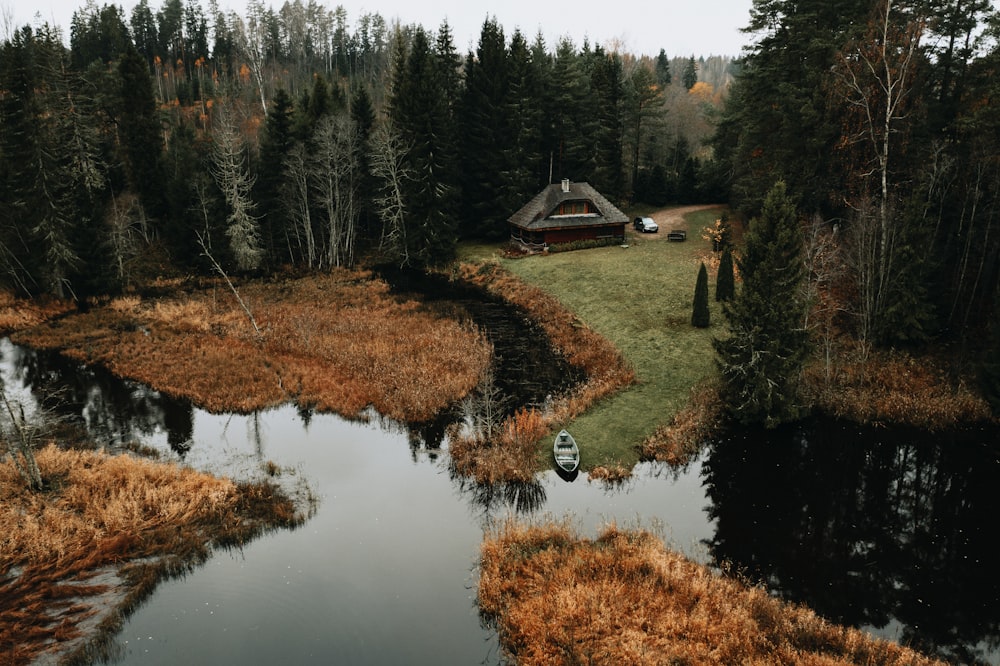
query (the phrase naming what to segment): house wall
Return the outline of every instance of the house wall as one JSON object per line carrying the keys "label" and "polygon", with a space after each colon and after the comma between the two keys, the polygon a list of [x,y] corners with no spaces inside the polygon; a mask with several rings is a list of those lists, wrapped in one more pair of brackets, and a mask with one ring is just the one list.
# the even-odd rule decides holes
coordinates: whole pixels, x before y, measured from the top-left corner
{"label": "house wall", "polygon": [[544,244],[550,245],[555,244],[589,240],[604,240],[623,241],[625,237],[625,224],[598,227],[540,230],[528,231],[512,225],[511,230],[511,241],[539,248]]}
{"label": "house wall", "polygon": [[599,227],[557,229],[544,231],[544,242],[550,244],[565,243],[584,240],[602,240],[614,238],[623,239],[625,235],[625,224],[619,225]]}

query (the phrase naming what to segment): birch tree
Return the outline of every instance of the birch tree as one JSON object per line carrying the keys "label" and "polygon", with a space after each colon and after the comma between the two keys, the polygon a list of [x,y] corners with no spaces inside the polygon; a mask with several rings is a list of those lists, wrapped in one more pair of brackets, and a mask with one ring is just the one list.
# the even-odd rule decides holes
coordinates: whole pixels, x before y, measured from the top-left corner
{"label": "birch tree", "polygon": [[314,150],[312,176],[317,207],[323,213],[326,223],[325,246],[322,250],[322,262],[328,267],[353,266],[353,255],[359,209],[358,202],[358,147],[357,132],[353,121],[345,115],[323,117],[313,137]]}
{"label": "birch tree", "polygon": [[846,202],[855,212],[852,237],[859,302],[860,338],[865,345],[876,342],[894,290],[905,267],[901,261],[903,222],[898,194],[896,157],[902,152],[911,109],[923,24],[900,12],[895,0],[881,0],[864,37],[842,52],[837,68],[843,99],[847,106],[846,122],[843,143],[850,158],[854,187]]}
{"label": "birch tree", "polygon": [[310,177],[309,157],[304,146],[298,143],[289,153],[283,163],[284,169],[284,178],[281,190],[286,203],[294,234],[294,240],[302,261],[311,269],[317,266],[318,256],[311,212],[311,201],[309,185]]}
{"label": "birch tree", "polygon": [[231,20],[236,49],[239,55],[244,61],[256,85],[263,112],[267,114],[267,106],[264,91],[264,71],[266,52],[267,27],[264,6],[259,0],[252,0],[248,6],[248,17],[246,23],[234,12]]}
{"label": "birch tree", "polygon": [[379,247],[381,253],[399,263],[402,268],[409,264],[409,255],[407,246],[406,227],[407,209],[404,196],[407,181],[412,181],[412,175],[406,163],[407,148],[399,134],[388,121],[379,126],[372,136],[372,143],[370,159],[372,174],[378,183],[378,193],[374,200],[376,211],[382,223],[382,230]]}

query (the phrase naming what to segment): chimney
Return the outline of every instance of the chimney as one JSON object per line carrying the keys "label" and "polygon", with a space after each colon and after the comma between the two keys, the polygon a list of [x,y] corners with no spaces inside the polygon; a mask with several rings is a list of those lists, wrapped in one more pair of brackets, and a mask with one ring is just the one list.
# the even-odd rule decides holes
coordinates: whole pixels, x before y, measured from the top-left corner
{"label": "chimney", "polygon": [[563,179],[562,180],[562,192],[566,193],[570,192],[570,180],[566,178],[565,178]]}

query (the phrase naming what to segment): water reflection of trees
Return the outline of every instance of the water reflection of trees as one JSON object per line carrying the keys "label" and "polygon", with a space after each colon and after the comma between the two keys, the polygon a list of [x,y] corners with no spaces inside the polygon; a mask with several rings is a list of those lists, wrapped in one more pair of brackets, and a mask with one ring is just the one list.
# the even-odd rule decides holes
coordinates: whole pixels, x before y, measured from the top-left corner
{"label": "water reflection of trees", "polygon": [[451,477],[459,493],[468,499],[472,505],[481,511],[484,516],[489,517],[505,509],[521,514],[532,514],[545,505],[547,494],[541,482],[484,484],[476,483],[473,479],[464,476],[451,469]]}
{"label": "water reflection of trees", "polygon": [[716,562],[729,561],[786,599],[805,603],[837,623],[883,628],[894,618],[903,626],[899,641],[962,663],[979,663],[1000,646],[1000,585],[995,574],[994,522],[1000,503],[994,484],[1000,473],[997,432],[953,433],[945,436],[898,429],[869,429],[830,421],[769,431],[740,432],[714,444],[702,469],[717,533],[708,545]]}
{"label": "water reflection of trees", "polygon": [[122,380],[101,368],[84,366],[50,352],[39,352],[12,345],[6,351],[13,375],[5,380],[19,384],[29,391],[36,402],[44,403],[82,429],[90,440],[112,447],[127,445],[143,440],[161,430],[166,433],[168,444],[181,458],[190,450],[193,433],[194,409],[189,401],[176,399],[153,390],[139,383]]}

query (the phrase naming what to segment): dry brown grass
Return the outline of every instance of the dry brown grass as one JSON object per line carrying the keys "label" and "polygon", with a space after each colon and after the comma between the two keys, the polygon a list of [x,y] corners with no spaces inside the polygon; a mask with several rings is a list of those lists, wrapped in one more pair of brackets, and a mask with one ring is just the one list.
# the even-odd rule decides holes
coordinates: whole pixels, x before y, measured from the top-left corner
{"label": "dry brown grass", "polygon": [[666,549],[658,538],[648,532],[607,527],[594,541],[582,539],[566,524],[531,526],[511,521],[482,543],[478,597],[481,613],[497,627],[504,652],[519,666],[569,664],[795,664],[809,666],[847,664],[920,666],[941,663],[889,642],[878,640],[858,630],[831,625],[806,608],[789,606],[769,596],[765,590],[725,578]]}
{"label": "dry brown grass", "polygon": [[705,443],[718,429],[722,421],[724,411],[715,379],[701,383],[692,388],[688,402],[673,418],[668,424],[658,428],[642,445],[642,458],[656,460],[673,465],[684,465],[692,456],[701,450]]}
{"label": "dry brown grass", "polygon": [[[94,451],[65,451],[50,445],[37,452],[37,462],[50,487],[44,493],[28,493],[9,460],[0,465],[0,653],[5,663],[24,664],[45,652],[81,638],[80,624],[104,609],[106,614],[101,626],[105,632],[114,632],[124,615],[163,577],[205,558],[211,546],[242,544],[266,527],[298,525],[303,519],[289,500],[278,495],[273,487],[256,484],[239,484],[172,465],[149,462],[126,455],[113,457]],[[107,614],[109,598],[122,604],[116,613]]]}
{"label": "dry brown grass", "polygon": [[71,311],[75,308],[73,303],[66,300],[60,300],[48,297],[40,299],[28,300],[15,297],[13,293],[8,290],[0,290],[0,332],[7,332],[21,329],[37,325],[43,322]]}
{"label": "dry brown grass", "polygon": [[295,400],[303,405],[356,418],[369,405],[385,416],[405,422],[422,422],[469,393],[488,364],[492,349],[480,332],[458,322],[429,313],[414,302],[400,303],[388,293],[388,286],[364,272],[337,271],[329,275],[241,285],[240,292],[263,332],[257,337],[245,315],[223,285],[207,287],[173,297],[143,299],[133,296],[115,299],[106,306],[22,331],[14,336],[16,341],[36,347],[56,349],[79,361],[104,365],[117,375],[142,381],[167,394],[186,397],[208,410],[248,412]]}
{"label": "dry brown grass", "polygon": [[460,433],[454,427],[449,434],[449,452],[452,465],[459,474],[474,479],[477,483],[490,484],[513,482],[527,483],[533,480],[537,468],[538,452],[536,444],[549,430],[549,422],[535,409],[521,409],[512,416],[504,420],[499,427],[499,434],[491,441],[471,433]]}
{"label": "dry brown grass", "polygon": [[858,355],[842,354],[829,378],[822,364],[816,363],[806,368],[803,379],[803,392],[807,402],[825,413],[861,423],[885,423],[904,424],[931,430],[953,427],[957,424],[989,421],[993,418],[988,404],[966,379],[952,376],[948,370],[946,360],[927,355],[917,356],[899,352],[871,352],[864,359]]}

